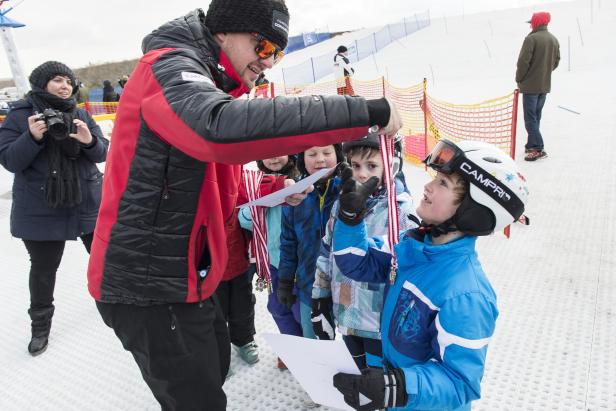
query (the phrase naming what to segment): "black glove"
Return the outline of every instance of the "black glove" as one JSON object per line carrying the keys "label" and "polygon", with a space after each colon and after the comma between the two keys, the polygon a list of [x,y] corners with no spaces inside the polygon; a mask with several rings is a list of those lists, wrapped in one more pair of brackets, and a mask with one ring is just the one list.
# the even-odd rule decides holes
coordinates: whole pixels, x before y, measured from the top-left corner
{"label": "black glove", "polygon": [[357,410],[364,411],[378,410],[391,407],[403,407],[407,405],[408,397],[406,390],[404,374],[401,369],[390,369],[384,370],[380,368],[369,368],[362,370],[362,375],[355,375],[343,373],[337,373],[333,378],[333,385],[344,395],[344,399],[347,404]]}
{"label": "black glove", "polygon": [[331,297],[325,297],[327,298],[312,299],[311,302],[312,307],[311,320],[314,333],[319,340],[334,340],[335,336],[335,327],[332,315],[332,307],[333,305]]}
{"label": "black glove", "polygon": [[290,309],[296,301],[296,297],[293,293],[294,280],[278,279],[277,297],[279,302],[283,305]]}
{"label": "black glove", "polygon": [[340,206],[338,216],[340,220],[349,225],[358,225],[362,220],[366,211],[366,201],[378,187],[379,181],[379,177],[372,177],[363,184],[353,180],[351,167],[345,163],[341,168],[341,174],[342,184],[339,202]]}

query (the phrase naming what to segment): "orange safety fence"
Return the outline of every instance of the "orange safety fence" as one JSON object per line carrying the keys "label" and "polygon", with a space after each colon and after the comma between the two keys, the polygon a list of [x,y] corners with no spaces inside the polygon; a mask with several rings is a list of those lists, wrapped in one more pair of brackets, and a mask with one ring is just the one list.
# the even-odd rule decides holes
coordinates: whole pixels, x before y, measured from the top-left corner
{"label": "orange safety fence", "polygon": [[[400,132],[405,138],[405,154],[408,159],[417,164],[423,160],[440,138],[447,138],[455,141],[466,140],[480,140],[494,144],[515,158],[515,148],[518,94],[517,90],[504,96],[474,104],[454,104],[440,100],[428,94],[426,81],[409,87],[396,87],[383,78],[367,81],[346,79],[353,86],[349,88],[356,95],[371,99],[385,96],[393,100],[399,111],[404,125]],[[312,84],[276,87],[270,83],[272,94],[274,90],[280,95],[290,95],[335,94],[339,91],[335,79],[327,82]],[[263,93],[259,94],[263,97],[269,97]]]}
{"label": "orange safety fence", "polygon": [[0,127],[5,120],[6,116],[2,115],[0,115]]}
{"label": "orange safety fence", "polygon": [[98,102],[87,101],[87,102],[78,104],[78,107],[83,108],[91,114],[92,116],[106,114],[111,114],[116,113],[119,103],[117,102]]}

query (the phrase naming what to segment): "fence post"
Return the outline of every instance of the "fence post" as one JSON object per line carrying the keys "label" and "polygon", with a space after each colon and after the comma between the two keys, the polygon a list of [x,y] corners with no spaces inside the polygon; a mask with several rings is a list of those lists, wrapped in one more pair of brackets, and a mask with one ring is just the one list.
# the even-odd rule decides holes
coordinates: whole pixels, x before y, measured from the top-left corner
{"label": "fence post", "polygon": [[359,50],[357,40],[355,40],[355,44],[356,54],[357,61],[359,61]]}
{"label": "fence post", "polygon": [[404,17],[403,20],[404,27],[405,33],[405,37],[409,35],[408,34],[406,24],[406,17]]}
{"label": "fence post", "polygon": [[385,79],[384,76],[381,77],[382,81],[382,91],[383,97],[387,97],[386,96]]}
{"label": "fence post", "polygon": [[373,38],[374,50],[375,54],[378,50],[377,51],[376,38],[376,32],[373,32]]}
{"label": "fence post", "polygon": [[[424,127],[424,156],[425,158],[428,154],[427,135],[427,112],[428,108],[427,95],[427,80],[424,76],[423,81],[423,105]],[[425,165],[425,169],[427,169],[427,165]]]}
{"label": "fence post", "polygon": [[271,82],[270,85],[270,98],[274,98],[275,96],[275,89],[274,82]]}
{"label": "fence post", "polygon": [[315,73],[314,68],[313,58],[310,58],[312,71],[313,77],[313,83],[316,83],[316,77]]}
{"label": "fence post", "polygon": [[511,157],[515,160],[515,152],[517,136],[517,119],[518,107],[519,93],[519,89],[515,88],[513,95],[512,119],[511,130],[512,140],[511,144],[510,153]]}

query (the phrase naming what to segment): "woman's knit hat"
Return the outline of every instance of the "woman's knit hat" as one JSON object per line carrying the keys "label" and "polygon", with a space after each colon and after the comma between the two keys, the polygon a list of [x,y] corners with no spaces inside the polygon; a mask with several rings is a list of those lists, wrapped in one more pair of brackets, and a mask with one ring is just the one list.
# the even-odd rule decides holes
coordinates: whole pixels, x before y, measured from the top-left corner
{"label": "woman's knit hat", "polygon": [[50,80],[57,75],[68,77],[70,79],[74,89],[77,85],[75,74],[70,68],[61,62],[53,61],[47,61],[34,69],[30,75],[29,80],[31,85],[44,90]]}
{"label": "woman's knit hat", "polygon": [[258,33],[283,49],[287,47],[289,27],[289,12],[283,0],[212,0],[206,15],[205,24],[211,33],[234,33]]}

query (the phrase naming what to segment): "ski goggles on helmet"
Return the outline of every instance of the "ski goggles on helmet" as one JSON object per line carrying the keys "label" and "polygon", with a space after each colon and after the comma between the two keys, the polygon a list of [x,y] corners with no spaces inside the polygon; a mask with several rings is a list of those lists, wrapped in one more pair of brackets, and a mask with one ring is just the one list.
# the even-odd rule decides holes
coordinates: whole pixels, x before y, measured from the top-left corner
{"label": "ski goggles on helmet", "polygon": [[252,33],[253,37],[257,40],[257,44],[255,47],[255,51],[260,59],[267,59],[273,56],[274,58],[274,64],[278,63],[282,58],[284,56],[284,52],[273,43],[264,37],[256,33]]}
{"label": "ski goggles on helmet", "polygon": [[423,162],[428,166],[439,172],[446,174],[450,174],[458,170],[458,167],[461,160],[465,158],[464,151],[450,141],[442,138]]}
{"label": "ski goggles on helmet", "polygon": [[[436,171],[445,174],[457,173],[470,184],[476,187],[486,194],[495,201],[516,219],[521,215],[524,209],[524,204],[516,194],[506,185],[496,177],[468,158],[463,150],[454,143],[445,139],[441,139],[424,161],[426,165],[432,168]],[[495,159],[485,159],[488,160],[497,160]]]}

